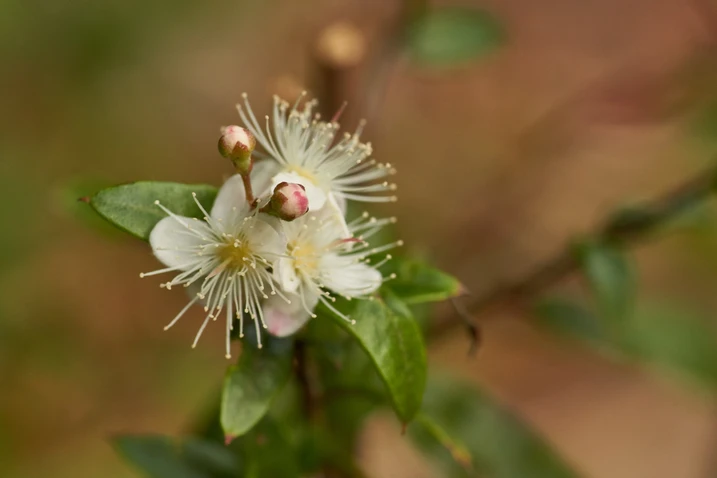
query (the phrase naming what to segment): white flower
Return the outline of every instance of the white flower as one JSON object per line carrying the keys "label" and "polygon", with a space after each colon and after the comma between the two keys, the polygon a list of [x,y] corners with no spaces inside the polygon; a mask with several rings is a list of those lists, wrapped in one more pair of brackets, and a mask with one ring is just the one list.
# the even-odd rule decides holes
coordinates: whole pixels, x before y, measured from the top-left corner
{"label": "white flower", "polygon": [[[258,343],[261,348],[260,325],[266,328],[261,302],[271,295],[284,296],[275,286],[275,282],[269,267],[278,255],[285,253],[286,243],[277,230],[277,226],[269,223],[277,220],[251,209],[245,198],[244,187],[240,176],[235,175],[223,184],[209,215],[194,196],[195,201],[205,215],[204,220],[176,215],[160,204],[156,202],[169,216],[159,221],[150,234],[150,243],[156,257],[168,267],[156,271],[140,274],[141,277],[168,272],[178,273],[173,279],[162,285],[168,289],[178,285],[189,286],[193,296],[191,300],[164,329],[170,328],[182,317],[193,304],[201,301],[207,314],[194,340],[195,346],[210,319],[216,320],[224,310],[226,317],[226,357],[230,358],[230,332],[233,328],[233,317],[239,318],[241,338],[243,334],[243,315],[248,314],[255,323]],[[265,190],[270,178],[259,169],[253,177],[257,190]]]}
{"label": "white flower", "polygon": [[284,222],[283,227],[287,241],[286,254],[273,263],[275,280],[287,294],[290,303],[272,297],[266,302],[264,314],[270,334],[284,336],[292,334],[307,322],[309,318],[317,316],[312,312],[319,302],[344,319],[353,323],[351,319],[337,310],[331,303],[336,300],[332,293],[348,298],[364,297],[376,291],[384,281],[378,269],[390,256],[375,264],[369,264],[369,257],[402,244],[400,241],[371,249],[365,240],[386,224],[395,222],[395,218],[377,220],[365,214],[348,225],[353,237],[346,239],[342,219],[327,208],[317,212],[311,212],[290,223]]}
{"label": "white flower", "polygon": [[396,174],[390,164],[379,163],[370,158],[372,151],[370,143],[361,143],[359,138],[364,126],[362,121],[353,135],[346,133],[344,137],[333,144],[340,125],[334,120],[327,122],[319,120],[319,115],[312,113],[317,101],[307,101],[300,110],[297,105],[303,99],[304,93],[293,107],[278,97],[274,97],[273,117],[266,116],[265,130],[261,127],[244,93],[244,107],[237,105],[242,120],[268,155],[278,163],[272,181],[272,187],[282,182],[301,184],[305,187],[311,210],[318,211],[328,203],[339,215],[343,212],[345,200],[372,202],[396,201],[396,197],[393,193],[397,186],[385,180],[389,175]]}

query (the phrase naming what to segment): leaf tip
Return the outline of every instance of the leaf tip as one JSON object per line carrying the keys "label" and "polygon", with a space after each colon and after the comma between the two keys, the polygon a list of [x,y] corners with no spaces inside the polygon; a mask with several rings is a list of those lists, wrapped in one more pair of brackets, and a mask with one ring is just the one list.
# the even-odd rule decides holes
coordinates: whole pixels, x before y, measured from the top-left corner
{"label": "leaf tip", "polygon": [[228,447],[231,443],[236,437],[236,435],[228,434],[227,433],[224,437],[224,444]]}
{"label": "leaf tip", "polygon": [[82,202],[88,204],[90,203],[90,197],[88,196],[84,196],[77,199],[78,202]]}

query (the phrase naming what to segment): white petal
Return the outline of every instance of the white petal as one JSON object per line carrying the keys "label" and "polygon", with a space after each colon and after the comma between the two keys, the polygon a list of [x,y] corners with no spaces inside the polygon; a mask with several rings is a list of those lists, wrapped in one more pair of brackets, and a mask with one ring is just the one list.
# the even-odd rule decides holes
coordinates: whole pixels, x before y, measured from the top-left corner
{"label": "white petal", "polygon": [[323,207],[327,199],[326,193],[307,178],[295,172],[282,172],[273,176],[271,188],[282,182],[301,184],[305,189],[309,204],[309,211],[318,211]]}
{"label": "white petal", "polygon": [[287,304],[283,299],[273,296],[265,302],[263,309],[264,319],[267,325],[268,332],[275,336],[284,337],[292,334],[299,330],[309,319],[311,315],[306,309],[313,310],[318,302],[318,293],[305,293],[304,300],[307,303],[305,308],[300,297],[295,294],[288,294],[287,297],[291,300],[291,304]]}
{"label": "white petal", "polygon": [[[242,179],[240,175],[236,174],[229,178],[222,186],[219,191],[211,211],[211,216],[216,219],[221,219],[225,223],[233,223],[240,219],[246,214],[245,208],[248,206],[246,199],[245,191]],[[276,162],[272,160],[263,160],[255,163],[251,175],[252,191],[255,197],[260,198],[268,197],[272,183],[272,178],[278,169]],[[236,213],[244,211],[240,216]]]}
{"label": "white petal", "polygon": [[341,230],[340,238],[348,238],[352,236],[345,219],[346,207],[346,200],[342,197],[338,197],[331,193],[329,193],[327,202],[324,210],[329,209],[334,215],[335,222]]}
{"label": "white petal", "polygon": [[180,267],[184,270],[191,269],[189,265],[196,262],[198,258],[199,246],[208,242],[201,237],[211,238],[211,231],[208,225],[203,221],[199,221],[188,217],[176,216],[174,217],[165,217],[157,223],[150,233],[149,241],[155,255],[161,262],[170,267]]}
{"label": "white petal", "polygon": [[262,198],[270,196],[274,185],[272,179],[280,170],[280,166],[275,160],[269,159],[265,159],[255,162],[251,174],[251,179],[253,192],[256,198]]}
{"label": "white petal", "polygon": [[215,219],[219,219],[225,224],[236,224],[241,214],[241,219],[246,213],[246,209],[248,206],[245,195],[245,191],[241,176],[237,174],[231,177],[221,186],[211,210],[211,216]]}
{"label": "white petal", "polygon": [[[286,242],[273,225],[266,221],[272,219],[263,214],[260,214],[247,222],[244,228],[251,250],[259,254],[283,254],[286,249]],[[274,259],[269,256],[268,260]]]}
{"label": "white petal", "polygon": [[301,283],[301,281],[296,273],[294,265],[294,260],[286,257],[283,257],[274,262],[274,277],[284,291],[288,293],[295,293]]}
{"label": "white petal", "polygon": [[353,297],[369,294],[377,290],[380,286],[382,282],[382,276],[377,270],[361,262],[357,262],[352,258],[339,256],[335,254],[327,254],[321,257],[319,265],[326,287],[341,295]]}

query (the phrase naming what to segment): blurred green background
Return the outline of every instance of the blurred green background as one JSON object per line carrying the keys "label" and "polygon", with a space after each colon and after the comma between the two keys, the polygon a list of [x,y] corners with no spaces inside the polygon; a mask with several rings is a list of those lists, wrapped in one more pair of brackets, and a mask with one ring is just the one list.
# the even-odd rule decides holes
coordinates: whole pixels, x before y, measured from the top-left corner
{"label": "blurred green background", "polygon": [[[182,294],[163,291],[137,274],[157,267],[147,246],[101,225],[78,199],[101,185],[144,179],[218,183],[231,171],[215,148],[220,126],[239,122],[233,105],[245,90],[259,112],[269,105],[273,92],[290,96],[315,79],[314,45],[321,29],[337,21],[349,21],[364,35],[366,55],[346,83],[348,129],[366,110],[362,88],[375,73],[369,60],[389,50],[390,29],[400,10],[399,1],[357,0],[68,1],[0,1],[0,216],[4,221],[0,244],[0,477],[134,477],[106,442],[114,433],[151,431],[172,434],[184,431],[203,403],[213,397],[225,370],[221,330],[208,330],[196,351],[188,347],[196,326],[188,319],[166,333],[161,328],[185,302]],[[489,11],[506,33],[503,45],[475,60],[436,68],[401,54],[389,72],[366,135],[380,160],[397,165],[400,200],[390,211],[400,217],[399,232],[410,248],[459,277],[476,293],[526,273],[622,205],[657,194],[713,162],[717,129],[713,88],[716,60],[709,2],[673,0],[489,0],[452,2]],[[531,326],[532,315],[508,308],[492,312],[484,324],[484,346],[476,359],[465,358],[466,340],[460,330],[431,345],[431,360],[481,384],[543,433],[585,476],[603,478],[702,478],[717,474],[717,411],[713,388],[682,374],[629,364]],[[717,303],[717,214],[708,203],[669,232],[635,249],[641,308],[673,313],[713,326]],[[367,425],[358,456],[372,477],[440,477],[400,435],[400,425],[390,417],[378,416]],[[662,347],[677,357],[692,346],[691,336]],[[714,362],[686,366],[715,378]],[[568,280],[559,293],[579,296],[577,281]]]}

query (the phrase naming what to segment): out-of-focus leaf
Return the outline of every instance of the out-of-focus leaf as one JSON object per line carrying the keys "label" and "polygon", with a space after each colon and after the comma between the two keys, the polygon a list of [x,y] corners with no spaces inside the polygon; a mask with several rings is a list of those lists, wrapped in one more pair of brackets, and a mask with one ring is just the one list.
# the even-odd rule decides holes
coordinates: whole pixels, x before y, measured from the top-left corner
{"label": "out-of-focus leaf", "polygon": [[300,475],[296,449],[287,438],[287,434],[281,428],[278,423],[268,418],[268,417],[260,421],[250,434],[243,436],[236,447],[241,450],[245,464],[245,474],[241,475],[245,478],[287,477],[299,477]]}
{"label": "out-of-focus leaf", "polygon": [[152,478],[228,478],[239,476],[241,471],[240,463],[232,452],[223,445],[195,438],[190,438],[179,440],[159,435],[125,435],[114,438],[114,445],[122,456],[143,472],[145,476]]}
{"label": "out-of-focus leaf", "polygon": [[207,185],[191,185],[167,182],[144,181],[104,189],[92,196],[89,200],[90,205],[104,218],[116,226],[143,240],[148,240],[152,228],[167,214],[154,202],[158,200],[164,206],[177,215],[192,217],[203,217],[202,212],[196,204],[192,193],[196,193],[198,201],[208,210],[214,202],[217,192],[215,187]]}
{"label": "out-of-focus leaf", "polygon": [[620,345],[621,351],[637,359],[658,364],[692,377],[713,388],[717,387],[717,331],[707,321],[687,312],[677,310],[673,307],[665,306],[645,305],[638,308],[635,314],[624,326]]}
{"label": "out-of-focus leaf", "polygon": [[358,300],[349,316],[355,323],[351,324],[337,315],[327,311],[326,315],[330,317],[350,334],[361,346],[369,356],[379,374],[387,386],[395,411],[402,421],[409,422],[419,410],[425,386],[427,365],[425,348],[418,325],[412,316],[404,314],[407,309],[403,303],[389,291],[385,291],[384,299],[366,300]]}
{"label": "out-of-focus leaf", "polygon": [[406,304],[415,304],[445,300],[460,295],[462,288],[460,282],[454,277],[428,265],[420,261],[403,258],[394,258],[386,265],[385,274],[396,273],[396,278],[385,283],[384,289],[388,288]]}
{"label": "out-of-focus leaf", "polygon": [[239,360],[238,364],[229,368],[226,375],[222,397],[221,412],[221,423],[225,434],[229,439],[242,435],[252,428],[267,412],[273,400],[290,379],[292,360],[291,348],[292,342],[288,339],[272,339],[267,341],[263,349],[254,349],[250,347],[245,347]]}
{"label": "out-of-focus leaf", "polygon": [[614,323],[625,320],[630,314],[634,301],[636,282],[634,273],[630,264],[622,251],[612,246],[596,243],[584,243],[579,247],[578,252],[584,272],[596,299],[598,307],[604,318]]}
{"label": "out-of-focus leaf", "polygon": [[571,300],[560,298],[548,298],[541,301],[537,304],[534,311],[539,319],[541,325],[559,334],[592,342],[602,342],[606,339],[602,324],[596,316],[583,305]]}
{"label": "out-of-focus leaf", "polygon": [[461,7],[446,7],[430,11],[418,18],[409,30],[408,41],[408,46],[412,59],[425,65],[445,67],[452,66],[476,59],[491,52],[501,45],[505,39],[505,32],[497,18],[487,11]]}
{"label": "out-of-focus leaf", "polygon": [[441,465],[446,477],[536,478],[574,478],[579,475],[560,458],[546,442],[528,426],[477,388],[445,379],[429,381],[420,418],[408,428],[410,433],[420,447]]}

